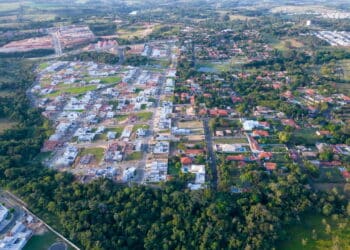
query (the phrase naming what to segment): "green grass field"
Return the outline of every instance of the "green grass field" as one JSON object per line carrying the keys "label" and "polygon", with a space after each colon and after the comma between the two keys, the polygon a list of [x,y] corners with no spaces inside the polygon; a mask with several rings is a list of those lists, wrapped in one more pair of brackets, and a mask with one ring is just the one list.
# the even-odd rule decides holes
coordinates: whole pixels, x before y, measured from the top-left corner
{"label": "green grass field", "polygon": [[119,122],[126,120],[129,116],[130,115],[116,115],[115,119]]}
{"label": "green grass field", "polygon": [[46,250],[54,243],[58,240],[57,236],[53,233],[50,231],[40,235],[35,235],[31,238],[23,249],[24,250]]}
{"label": "green grass field", "polygon": [[101,79],[101,83],[108,84],[116,83],[120,82],[122,78],[118,76],[111,76],[109,77],[103,78]]}
{"label": "green grass field", "polygon": [[[330,218],[326,218],[321,215],[311,214],[303,217],[301,224],[294,225],[290,226],[287,230],[287,235],[288,239],[283,241],[279,242],[276,249],[279,250],[297,250],[301,249],[306,250],[324,250],[335,249],[350,250],[350,220],[345,218],[340,218],[337,220]],[[327,230],[327,224],[329,225]],[[323,223],[323,221],[327,223]]]}
{"label": "green grass field", "polygon": [[49,98],[51,97],[55,97],[60,95],[61,94],[66,93],[74,95],[80,95],[85,93],[89,91],[92,91],[96,89],[96,86],[94,85],[86,85],[88,86],[74,87],[62,88],[50,94],[49,94],[45,96]]}
{"label": "green grass field", "polygon": [[149,129],[150,126],[146,124],[137,124],[135,125],[134,126],[132,132],[136,132],[139,128],[148,129]]}
{"label": "green grass field", "polygon": [[43,70],[47,68],[50,64],[48,62],[45,62],[41,63],[38,67],[38,69],[42,71]]}
{"label": "green grass field", "polygon": [[137,113],[136,116],[136,117],[140,119],[140,121],[147,121],[151,119],[153,115],[153,113],[151,112],[139,112],[141,113]]}
{"label": "green grass field", "polygon": [[81,151],[80,155],[82,156],[90,154],[94,155],[94,156],[96,160],[96,162],[100,162],[102,159],[104,155],[104,151],[106,151],[102,148],[85,148]]}
{"label": "green grass field", "polygon": [[126,157],[127,162],[128,161],[135,160],[141,160],[143,156],[143,152],[134,152],[132,153]]}
{"label": "green grass field", "polygon": [[294,38],[289,38],[287,39],[281,40],[274,44],[273,45],[274,48],[280,50],[285,51],[291,49],[301,48],[305,45],[303,43],[299,41]]}

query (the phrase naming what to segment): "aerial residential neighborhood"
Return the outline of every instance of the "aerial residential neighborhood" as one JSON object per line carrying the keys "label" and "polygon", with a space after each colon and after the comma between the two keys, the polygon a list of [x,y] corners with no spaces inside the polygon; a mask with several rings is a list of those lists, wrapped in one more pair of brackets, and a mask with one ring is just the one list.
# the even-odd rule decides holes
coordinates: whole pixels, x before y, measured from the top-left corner
{"label": "aerial residential neighborhood", "polygon": [[17,250],[192,249],[297,250],[301,249],[346,250],[350,245],[350,6],[348,0],[263,0],[238,1],[224,0],[146,0],[65,0],[57,1],[25,0],[0,0],[0,249]]}

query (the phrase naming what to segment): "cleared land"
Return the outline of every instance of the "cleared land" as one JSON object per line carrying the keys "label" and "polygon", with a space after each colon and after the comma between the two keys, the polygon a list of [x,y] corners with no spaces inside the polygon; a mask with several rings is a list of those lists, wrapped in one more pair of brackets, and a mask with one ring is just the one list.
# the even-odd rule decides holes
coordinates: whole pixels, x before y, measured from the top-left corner
{"label": "cleared land", "polygon": [[6,130],[11,128],[17,124],[14,122],[12,122],[7,119],[0,119],[0,133]]}
{"label": "cleared land", "polygon": [[348,81],[350,81],[350,60],[343,60],[340,62],[343,69],[344,75],[344,79]]}
{"label": "cleared land", "polygon": [[153,32],[157,24],[153,24],[147,25],[140,24],[138,25],[129,26],[126,30],[126,28],[119,29],[117,32],[118,36],[123,39],[128,39],[136,37],[140,38],[144,38],[145,37]]}
{"label": "cleared land", "polygon": [[304,44],[296,39],[294,38],[290,38],[288,39],[282,40],[273,45],[274,48],[280,50],[284,51],[286,50],[300,48],[304,47]]}
{"label": "cleared land", "polygon": [[[320,250],[339,249],[350,250],[350,223],[349,219],[344,218],[340,218],[337,220],[319,215],[310,214],[310,215],[303,217],[301,224],[297,224],[290,226],[287,230],[288,239],[283,241],[278,244],[277,249],[284,250],[294,250],[296,249],[311,250],[317,249]],[[326,224],[330,225],[328,229],[327,228]],[[334,246],[339,246],[335,249]],[[327,223],[323,223],[323,221]]]}
{"label": "cleared land", "polygon": [[88,85],[86,86],[77,87],[73,87],[63,88],[58,90],[52,93],[47,95],[47,97],[55,97],[60,95],[63,93],[68,93],[74,95],[78,95],[86,93],[86,92],[95,90],[97,87],[94,85]]}
{"label": "cleared land", "polygon": [[86,148],[81,151],[81,156],[87,155],[89,154],[94,155],[94,157],[96,161],[96,162],[100,162],[102,159],[104,155],[104,151],[106,151],[102,148]]}

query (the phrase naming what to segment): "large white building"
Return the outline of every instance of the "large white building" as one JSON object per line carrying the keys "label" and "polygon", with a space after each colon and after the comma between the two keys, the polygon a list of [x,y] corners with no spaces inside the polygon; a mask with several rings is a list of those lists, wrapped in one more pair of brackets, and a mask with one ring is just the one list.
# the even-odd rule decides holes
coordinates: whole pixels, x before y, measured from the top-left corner
{"label": "large white building", "polygon": [[8,216],[9,210],[5,207],[0,204],[0,223],[2,223],[6,218]]}
{"label": "large white building", "polygon": [[23,248],[31,236],[32,235],[32,231],[25,226],[22,222],[18,221],[17,221],[14,227],[11,229],[10,234],[6,236],[0,240],[0,249],[3,250],[19,250],[23,249]]}

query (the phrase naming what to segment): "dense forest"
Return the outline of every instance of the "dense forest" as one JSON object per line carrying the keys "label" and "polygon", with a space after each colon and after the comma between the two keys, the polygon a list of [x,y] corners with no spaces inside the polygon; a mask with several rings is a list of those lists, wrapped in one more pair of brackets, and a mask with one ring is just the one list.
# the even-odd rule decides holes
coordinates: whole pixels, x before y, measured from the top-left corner
{"label": "dense forest", "polygon": [[20,196],[28,203],[31,209],[50,224],[84,249],[272,249],[276,240],[286,237],[283,228],[307,211],[317,211],[326,215],[335,214],[344,215],[350,208],[345,199],[339,193],[317,194],[307,188],[307,178],[298,165],[288,165],[284,175],[267,175],[263,169],[253,165],[247,166],[241,178],[247,185],[250,191],[242,194],[208,190],[190,192],[181,181],[175,181],[165,184],[159,189],[143,186],[124,187],[118,185],[107,179],[100,179],[88,184],[82,184],[76,181],[72,175],[53,171],[43,167],[36,158],[43,141],[50,133],[50,127],[47,121],[42,118],[39,110],[31,108],[25,92],[34,80],[33,62],[7,60],[1,63],[1,90],[17,91],[15,96],[0,98],[0,117],[7,117],[17,121],[18,125],[14,128],[6,131],[0,137],[0,183],[3,188],[8,189]]}

